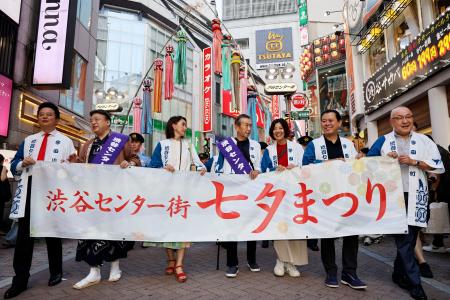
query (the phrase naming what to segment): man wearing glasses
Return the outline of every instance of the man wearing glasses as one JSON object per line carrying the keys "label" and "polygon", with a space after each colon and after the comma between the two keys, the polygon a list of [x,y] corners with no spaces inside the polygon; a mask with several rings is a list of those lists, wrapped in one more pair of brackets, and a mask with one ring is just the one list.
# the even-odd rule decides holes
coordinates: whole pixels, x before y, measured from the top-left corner
{"label": "man wearing glasses", "polygon": [[409,108],[401,106],[391,110],[390,123],[393,128],[392,132],[379,138],[372,146],[367,156],[387,156],[397,160],[400,165],[405,204],[407,212],[408,233],[396,235],[395,240],[397,251],[392,278],[394,282],[402,288],[409,290],[411,296],[415,299],[428,299],[421,285],[419,268],[414,256],[414,250],[419,229],[427,226],[428,190],[426,172],[440,174],[444,172],[444,167],[437,147],[429,138],[422,134],[413,131],[413,114]]}

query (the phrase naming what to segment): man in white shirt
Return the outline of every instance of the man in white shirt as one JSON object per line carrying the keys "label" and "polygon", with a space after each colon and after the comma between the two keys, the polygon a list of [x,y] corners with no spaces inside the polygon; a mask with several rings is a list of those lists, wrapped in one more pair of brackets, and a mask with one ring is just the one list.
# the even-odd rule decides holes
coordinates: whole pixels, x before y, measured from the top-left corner
{"label": "man in white shirt", "polygon": [[[39,105],[37,113],[37,119],[41,132],[28,136],[20,146],[11,164],[11,170],[15,176],[22,173],[27,174],[27,169],[32,167],[38,160],[59,163],[76,159],[76,152],[72,141],[56,129],[60,117],[60,113],[58,108],[54,103],[46,102]],[[29,202],[31,191],[31,177],[22,177],[24,181],[28,180],[26,192],[27,196],[22,197],[21,201],[26,201],[25,206],[25,212],[23,218],[17,213],[20,205],[13,205],[11,215],[18,215],[19,221],[19,225],[13,264],[15,273],[11,287],[4,294],[5,299],[13,298],[17,296],[27,289],[28,282],[33,253],[34,239],[30,237],[30,209]],[[58,238],[46,238],[50,273],[48,285],[53,286],[59,284],[62,279],[62,241]]]}

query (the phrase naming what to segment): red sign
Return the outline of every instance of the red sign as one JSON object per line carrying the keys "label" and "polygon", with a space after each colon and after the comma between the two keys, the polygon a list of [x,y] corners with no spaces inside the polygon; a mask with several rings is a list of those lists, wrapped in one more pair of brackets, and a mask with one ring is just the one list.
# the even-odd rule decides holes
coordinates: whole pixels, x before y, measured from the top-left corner
{"label": "red sign", "polygon": [[[233,111],[232,94],[231,90],[222,90],[222,113],[225,115],[235,118],[240,115],[240,111],[234,110]],[[261,100],[258,96],[257,98],[259,105],[256,106],[257,123],[257,127],[264,128],[264,123],[265,115],[263,110],[261,110],[260,105],[262,108]]]}
{"label": "red sign", "polygon": [[292,97],[292,104],[295,108],[299,109],[303,109],[304,108],[308,105],[308,101],[304,94],[294,94]]}
{"label": "red sign", "polygon": [[211,111],[212,103],[212,78],[211,61],[212,63],[211,56],[211,47],[203,49],[203,103],[204,101],[203,108],[203,131],[208,132],[213,130],[212,125],[212,109]]}
{"label": "red sign", "polygon": [[278,95],[272,95],[272,117],[273,119],[277,119],[280,118],[279,103],[279,99]]}

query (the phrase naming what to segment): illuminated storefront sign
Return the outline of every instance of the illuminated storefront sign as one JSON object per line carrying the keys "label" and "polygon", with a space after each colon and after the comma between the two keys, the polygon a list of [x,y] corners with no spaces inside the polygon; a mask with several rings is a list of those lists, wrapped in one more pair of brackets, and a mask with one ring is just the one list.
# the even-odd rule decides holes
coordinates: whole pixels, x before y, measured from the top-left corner
{"label": "illuminated storefront sign", "polygon": [[293,61],[293,51],[292,28],[279,28],[275,29],[265,30],[260,30],[256,31],[256,60],[257,68],[259,69],[263,66],[268,64]]}

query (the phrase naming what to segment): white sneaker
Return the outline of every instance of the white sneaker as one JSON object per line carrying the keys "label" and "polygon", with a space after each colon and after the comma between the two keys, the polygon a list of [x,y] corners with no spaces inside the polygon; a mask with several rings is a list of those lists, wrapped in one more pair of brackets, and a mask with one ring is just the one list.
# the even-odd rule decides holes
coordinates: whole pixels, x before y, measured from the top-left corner
{"label": "white sneaker", "polygon": [[424,246],[421,248],[425,251],[429,252],[442,253],[446,253],[447,251],[445,247],[437,247],[433,245],[427,245],[429,246]]}
{"label": "white sneaker", "polygon": [[119,267],[119,260],[118,260],[111,262],[111,266],[110,275],[108,281],[111,282],[115,282],[119,280],[120,280],[122,272]]}
{"label": "white sneaker", "polygon": [[284,276],[285,272],[285,267],[283,262],[278,259],[276,260],[276,264],[274,268],[274,275],[277,276],[281,277]]}
{"label": "white sneaker", "polygon": [[294,265],[290,263],[285,263],[286,269],[290,277],[300,277],[300,273],[295,265]]}
{"label": "white sneaker", "polygon": [[73,288],[76,289],[80,290],[99,283],[101,281],[101,277],[100,268],[98,267],[91,267],[91,271],[90,272],[85,278],[73,285]]}

